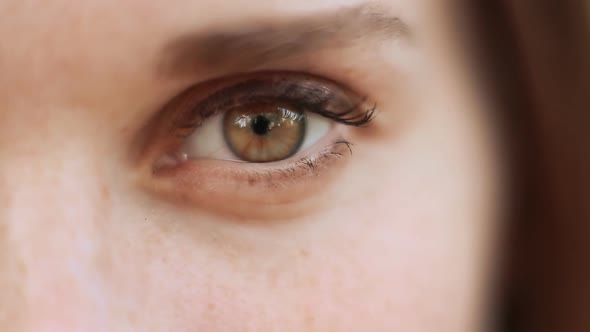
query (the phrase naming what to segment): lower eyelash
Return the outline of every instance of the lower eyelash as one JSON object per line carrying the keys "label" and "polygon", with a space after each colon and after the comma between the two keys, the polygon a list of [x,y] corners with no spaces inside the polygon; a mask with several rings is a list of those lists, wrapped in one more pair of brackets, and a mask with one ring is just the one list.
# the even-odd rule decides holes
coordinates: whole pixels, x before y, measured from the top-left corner
{"label": "lower eyelash", "polygon": [[310,171],[315,171],[318,166],[318,159],[322,160],[332,158],[340,158],[344,156],[344,152],[340,152],[339,149],[334,149],[339,145],[344,145],[347,149],[351,156],[352,154],[352,143],[344,140],[336,142],[329,146],[317,156],[315,158],[307,157],[303,158],[295,163],[297,164],[291,167],[301,167],[306,168]]}
{"label": "lower eyelash", "polygon": [[332,162],[352,154],[352,143],[343,139],[340,139],[326,147],[315,155],[304,157],[284,167],[277,168],[260,171],[244,171],[248,185],[253,186],[263,185],[270,188],[285,187],[287,188],[294,182],[300,181],[302,177],[317,176],[323,170],[332,165]]}

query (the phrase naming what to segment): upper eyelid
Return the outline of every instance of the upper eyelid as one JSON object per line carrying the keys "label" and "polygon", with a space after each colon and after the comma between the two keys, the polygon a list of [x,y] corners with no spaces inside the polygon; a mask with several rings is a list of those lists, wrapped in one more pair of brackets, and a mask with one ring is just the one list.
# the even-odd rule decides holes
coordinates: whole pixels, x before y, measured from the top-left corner
{"label": "upper eyelid", "polygon": [[[271,83],[260,80],[249,80],[219,91],[208,97],[200,103],[200,111],[210,109],[218,109],[224,106],[231,106],[223,104],[227,102],[227,96],[234,94],[232,102],[237,105],[246,102],[258,101],[257,102],[271,101],[275,98],[280,97],[288,101],[304,101],[308,104],[317,105],[325,104],[334,98],[334,93],[326,89],[322,89],[315,87],[306,87],[285,81],[277,83]],[[237,93],[239,97],[234,97]],[[292,88],[287,90],[284,88]],[[272,87],[268,86],[272,84]]]}
{"label": "upper eyelid", "polygon": [[173,121],[176,127],[191,128],[198,126],[203,120],[234,105],[250,102],[272,102],[283,101],[327,117],[335,121],[356,126],[366,124],[372,119],[375,112],[376,104],[371,105],[362,110],[368,97],[362,97],[343,84],[333,82],[328,79],[307,74],[287,72],[263,72],[246,75],[255,77],[235,78],[235,84],[225,84],[203,97],[195,97],[191,91],[199,86],[190,88],[179,96],[179,107],[183,108]]}
{"label": "upper eyelid", "polygon": [[[304,95],[307,100],[313,100],[313,103],[322,103],[327,101],[334,97],[334,93],[328,89],[320,86],[306,86],[300,83],[294,83],[284,79],[270,83],[275,90],[272,92],[285,98],[292,99],[300,98]],[[258,79],[256,80],[250,80],[242,82],[222,91],[222,93],[228,94],[237,91],[254,95],[262,90],[262,88],[269,86],[269,82]],[[244,88],[248,89],[250,91],[243,91]]]}

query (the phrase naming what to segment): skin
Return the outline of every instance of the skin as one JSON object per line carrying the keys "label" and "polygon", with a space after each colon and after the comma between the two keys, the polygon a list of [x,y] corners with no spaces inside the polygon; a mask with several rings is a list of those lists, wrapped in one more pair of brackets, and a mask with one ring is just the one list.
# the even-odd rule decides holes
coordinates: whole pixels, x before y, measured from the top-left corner
{"label": "skin", "polygon": [[[358,7],[362,1],[183,1],[36,1],[4,0],[0,5],[0,271],[0,331],[473,331],[480,328],[486,307],[486,289],[500,207],[498,195],[502,181],[495,138],[485,100],[480,96],[461,56],[464,46],[453,28],[450,4],[443,2],[393,0],[377,3],[381,10],[404,21],[412,36],[382,39],[367,37],[346,45],[325,48],[259,64],[226,62],[216,67],[202,64],[166,75],[157,70],[167,47],[185,36],[260,22],[271,24],[332,13],[344,7]],[[247,202],[237,192],[216,192],[235,183],[230,176],[209,188],[215,200],[192,194],[195,185],[183,185],[183,173],[158,177],[147,171],[154,160],[142,155],[159,136],[147,129],[166,103],[192,85],[239,71],[282,70],[309,72],[354,86],[378,102],[379,114],[368,128],[348,128],[355,151],[334,166],[327,165],[313,185],[300,180],[298,195],[282,191],[287,203],[272,202],[262,195],[262,206]],[[244,192],[263,195],[273,189],[243,186]]]}

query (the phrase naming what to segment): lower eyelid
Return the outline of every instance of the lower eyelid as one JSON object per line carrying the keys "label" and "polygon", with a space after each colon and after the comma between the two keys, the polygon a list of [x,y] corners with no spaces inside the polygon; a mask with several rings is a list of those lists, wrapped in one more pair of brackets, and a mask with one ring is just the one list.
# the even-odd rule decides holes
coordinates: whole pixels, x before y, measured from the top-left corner
{"label": "lower eyelid", "polygon": [[[326,190],[346,164],[351,154],[351,144],[337,137],[313,154],[296,157],[289,161],[266,164],[251,164],[233,161],[215,160],[190,160],[176,167],[157,170],[153,174],[157,181],[153,191],[177,203],[207,209],[214,209],[216,213],[236,214],[242,212],[246,205],[250,210],[253,206],[284,206],[297,202],[297,207],[304,201],[312,201],[317,195]],[[253,216],[252,211],[248,211],[249,217],[264,219],[264,216]],[[307,213],[311,211],[300,209],[299,213]],[[259,213],[265,213],[264,208]]]}
{"label": "lower eyelid", "polygon": [[[201,158],[189,159],[173,167],[167,167],[154,169],[154,175],[159,176],[163,176],[175,173],[174,168],[180,168],[191,171],[193,170],[201,172],[213,168],[232,174],[221,177],[228,180],[234,175],[246,176],[251,179],[250,175],[256,175],[274,173],[283,173],[287,171],[293,172],[293,169],[302,166],[306,166],[312,170],[320,167],[325,160],[331,157],[342,157],[346,154],[352,154],[352,144],[343,138],[339,132],[335,131],[334,133],[328,135],[315,144],[316,147],[305,150],[285,160],[266,163],[254,163],[237,160],[227,159],[217,159]],[[309,163],[313,160],[313,166]],[[232,179],[235,181],[240,179]]]}

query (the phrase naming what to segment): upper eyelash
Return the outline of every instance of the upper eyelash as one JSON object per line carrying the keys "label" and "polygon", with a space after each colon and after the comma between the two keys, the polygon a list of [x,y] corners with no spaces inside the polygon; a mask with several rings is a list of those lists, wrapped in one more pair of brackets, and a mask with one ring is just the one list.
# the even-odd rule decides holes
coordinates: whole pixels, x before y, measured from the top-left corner
{"label": "upper eyelash", "polygon": [[[367,98],[362,98],[358,103],[350,105],[343,111],[332,111],[328,109],[331,103],[336,103],[340,102],[333,91],[327,88],[320,88],[301,83],[307,83],[311,81],[294,82],[285,77],[272,81],[261,79],[251,79],[240,82],[226,88],[216,91],[195,105],[185,114],[178,119],[184,119],[176,122],[176,127],[186,129],[191,129],[200,125],[205,119],[233,106],[253,102],[275,103],[282,102],[292,105],[301,110],[310,111],[342,124],[357,127],[370,123],[376,114],[377,104],[363,110]],[[270,86],[272,91],[268,91]]]}
{"label": "upper eyelash", "polygon": [[[325,117],[335,121],[346,125],[358,127],[366,125],[373,120],[376,114],[377,104],[375,103],[374,105],[363,112],[357,114],[353,114],[353,113],[357,111],[358,107],[353,108],[347,111],[340,113],[336,113],[323,110],[319,110],[315,112]],[[350,114],[352,115],[348,117],[345,117]]]}

